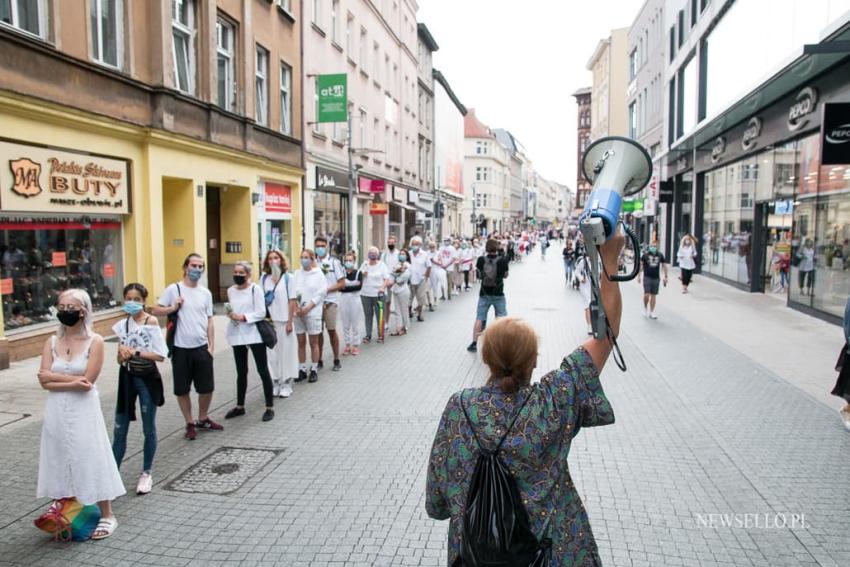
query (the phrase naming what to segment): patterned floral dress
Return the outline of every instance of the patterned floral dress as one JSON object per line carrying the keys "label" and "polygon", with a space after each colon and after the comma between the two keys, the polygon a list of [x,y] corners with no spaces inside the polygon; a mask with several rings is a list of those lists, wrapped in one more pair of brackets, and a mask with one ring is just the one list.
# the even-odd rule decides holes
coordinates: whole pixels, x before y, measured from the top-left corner
{"label": "patterned floral dress", "polygon": [[586,512],[571,478],[567,461],[572,439],[582,427],[613,424],[613,411],[603,391],[596,368],[588,352],[581,347],[564,359],[559,369],[546,374],[540,382],[521,389],[514,394],[505,394],[496,386],[469,389],[452,395],[445,409],[432,448],[427,478],[426,511],[434,519],[450,519],[448,538],[448,565],[452,564],[459,554],[464,510],[469,483],[477,460],[478,450],[473,434],[464,416],[460,403],[461,396],[483,445],[494,448],[523,401],[530,396],[500,452],[500,456],[517,481],[534,533],[541,539],[546,536],[552,540],[552,564],[562,566],[596,566],[601,564]]}

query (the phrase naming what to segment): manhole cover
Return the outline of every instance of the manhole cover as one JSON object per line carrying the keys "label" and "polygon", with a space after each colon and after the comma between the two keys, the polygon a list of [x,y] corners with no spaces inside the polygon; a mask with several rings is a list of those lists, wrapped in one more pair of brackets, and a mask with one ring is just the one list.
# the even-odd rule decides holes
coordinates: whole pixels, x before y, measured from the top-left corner
{"label": "manhole cover", "polygon": [[262,449],[222,447],[191,467],[187,469],[166,486],[168,490],[192,493],[201,493],[225,495],[234,492],[276,457],[283,449]]}

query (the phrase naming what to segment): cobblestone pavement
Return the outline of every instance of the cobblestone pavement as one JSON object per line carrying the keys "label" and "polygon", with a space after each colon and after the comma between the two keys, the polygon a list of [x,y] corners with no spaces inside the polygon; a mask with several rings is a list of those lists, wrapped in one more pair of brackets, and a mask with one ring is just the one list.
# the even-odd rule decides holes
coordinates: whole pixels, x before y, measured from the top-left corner
{"label": "cobblestone pavement", "polygon": [[[165,566],[272,565],[445,565],[446,523],[430,521],[424,513],[423,489],[427,454],[444,402],[456,389],[481,383],[486,378],[479,360],[465,350],[474,316],[475,294],[469,293],[441,305],[405,337],[365,346],[360,357],[344,359],[342,372],[322,371],[318,384],[299,384],[292,399],[278,401],[275,421],[261,423],[262,395],[253,376],[247,416],[227,422],[223,433],[201,433],[194,443],[183,440],[177,403],[169,396],[159,415],[160,446],[154,470],[155,489],[148,497],[124,496],[114,504],[120,527],[109,540],[68,545],[49,542],[31,523],[47,503],[34,498],[40,423],[37,416],[0,429],[0,565],[146,565]],[[623,374],[610,364],[602,378],[617,417],[616,425],[583,430],[573,445],[570,462],[576,485],[585,501],[605,566],[726,565],[793,566],[807,565],[850,566],[850,477],[847,473],[850,438],[831,406],[806,392],[806,388],[751,358],[753,354],[690,322],[672,288],[663,289],[658,321],[641,318],[638,284],[624,284],[625,311],[621,344],[630,371]],[[579,295],[565,288],[559,256],[552,254],[544,263],[535,255],[513,268],[507,286],[509,311],[532,321],[542,340],[538,374],[552,368],[585,337]],[[224,349],[216,357],[217,384],[214,417],[221,418],[234,401],[233,359]],[[240,478],[241,486],[206,486],[199,472],[233,464],[257,465]],[[123,476],[131,489],[141,464],[141,425],[133,423]],[[115,373],[111,367],[102,375],[102,402],[111,427]],[[817,340],[840,342],[840,332],[824,324]],[[803,516],[804,526],[790,526],[794,514]],[[835,378],[831,373],[820,378],[825,385]],[[721,527],[728,520],[748,523]]]}

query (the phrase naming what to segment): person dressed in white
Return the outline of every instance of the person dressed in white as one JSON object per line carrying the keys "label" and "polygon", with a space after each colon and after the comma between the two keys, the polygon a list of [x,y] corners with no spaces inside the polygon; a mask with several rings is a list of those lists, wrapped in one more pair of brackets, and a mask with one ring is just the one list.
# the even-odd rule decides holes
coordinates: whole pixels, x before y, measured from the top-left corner
{"label": "person dressed in white", "polygon": [[[328,285],[322,312],[322,322],[330,340],[334,359],[332,370],[337,371],[341,370],[339,337],[337,332],[339,292],[344,286],[345,273],[342,263],[339,259],[332,255],[328,247],[328,240],[324,237],[320,236],[315,239],[315,250],[318,264],[325,275]],[[320,332],[319,339],[319,349],[318,370],[323,368],[323,357],[324,335]]]}
{"label": "person dressed in white", "polygon": [[592,331],[590,307],[592,295],[590,275],[591,273],[590,264],[586,256],[581,256],[576,263],[575,269],[579,282],[579,289],[584,305],[584,310],[587,329],[587,334],[592,336]]}
{"label": "person dressed in white", "polygon": [[[387,247],[381,254],[380,259],[387,267],[391,274],[394,271],[399,262],[399,257],[400,251],[397,247],[397,240],[395,236],[390,234],[387,240]],[[392,312],[392,302],[393,296],[391,292],[385,296],[385,309],[388,314]]]}
{"label": "person dressed in white", "polygon": [[319,339],[322,329],[323,304],[327,291],[327,279],[316,261],[316,256],[313,250],[304,249],[300,255],[301,267],[295,274],[295,289],[297,301],[297,308],[294,326],[298,342],[299,373],[295,381],[300,382],[307,379],[306,348],[308,334],[311,353],[311,365],[309,377],[309,382],[313,383],[318,380]]}
{"label": "person dressed in white", "polygon": [[462,252],[460,240],[453,240],[452,246],[454,250],[454,260],[451,271],[450,284],[452,288],[453,295],[459,295],[462,287]]}
{"label": "person dressed in white", "polygon": [[444,278],[445,270],[437,263],[438,257],[438,252],[436,242],[429,239],[427,252],[431,268],[428,283],[428,299],[430,310],[436,309],[437,301],[440,296],[439,292],[441,280]]}
{"label": "person dressed in white", "polygon": [[342,355],[359,355],[360,333],[360,323],[363,309],[360,297],[360,291],[362,287],[363,277],[356,267],[356,255],[348,252],[344,258],[345,280],[345,286],[341,291],[340,304],[343,328],[343,337],[345,345]]}
{"label": "person dressed in white", "polygon": [[477,260],[474,252],[467,241],[462,241],[460,253],[460,269],[463,279],[464,290],[467,291],[470,289],[470,275],[472,271],[473,262]]}
{"label": "person dressed in white", "polygon": [[91,539],[102,539],[110,536],[118,525],[110,502],[126,492],[112,451],[103,416],[96,384],[104,362],[104,343],[101,336],[92,331],[92,302],[87,292],[77,289],[69,289],[59,294],[57,307],[60,324],[56,334],[45,340],[38,377],[41,387],[48,391],[43,420],[40,450],[37,490],[37,497],[57,500],[74,497],[84,505],[99,504],[101,518]]}
{"label": "person dressed in white", "polygon": [[427,297],[430,288],[431,262],[428,252],[422,250],[422,239],[416,235],[410,242],[410,255],[407,261],[411,264],[410,273],[410,280],[411,304],[414,299],[416,303],[417,322],[424,322],[422,312],[427,302],[430,311],[433,311],[433,307]]}
{"label": "person dressed in white", "polygon": [[688,288],[690,284],[693,272],[696,268],[695,259],[697,254],[694,239],[691,235],[687,234],[681,240],[677,256],[681,273],[682,293],[688,293]]}
{"label": "person dressed in white", "polygon": [[267,422],[274,418],[273,406],[274,402],[272,380],[268,363],[267,350],[256,324],[266,317],[266,305],[262,288],[251,281],[252,265],[246,261],[237,261],[233,269],[233,278],[234,284],[227,289],[228,302],[226,308],[230,323],[227,327],[226,337],[233,350],[237,376],[237,403],[224,417],[229,419],[245,415],[245,401],[247,390],[248,360],[248,350],[250,349],[262,383],[265,402],[265,411],[262,416],[262,421]]}
{"label": "person dressed in white", "polygon": [[274,348],[269,350],[269,366],[273,382],[273,396],[287,398],[293,394],[292,382],[298,374],[298,343],[293,324],[297,308],[295,280],[288,272],[288,264],[284,254],[277,250],[270,250],[266,255],[263,266],[264,273],[261,283],[269,315],[277,334],[277,342]]}
{"label": "person dressed in white", "polygon": [[372,337],[373,319],[378,325],[378,342],[382,342],[383,331],[380,327],[381,322],[376,311],[379,301],[383,301],[387,289],[392,283],[392,278],[389,269],[379,260],[379,251],[375,246],[368,249],[367,259],[361,266],[359,270],[363,276],[363,282],[360,295],[364,313],[366,337],[363,342],[369,343]]}
{"label": "person dressed in white", "polygon": [[438,284],[442,299],[451,299],[451,288],[450,280],[455,268],[455,264],[458,254],[449,238],[445,238],[442,246],[438,252],[437,257],[431,261],[442,269],[438,274],[440,278]]}
{"label": "person dressed in white", "polygon": [[393,283],[391,291],[393,299],[392,303],[395,308],[392,313],[394,320],[390,322],[390,328],[394,329],[391,333],[392,336],[400,336],[406,334],[409,327],[409,307],[411,294],[409,284],[411,276],[411,267],[408,261],[409,253],[406,249],[402,249],[399,254],[399,261],[392,273]]}

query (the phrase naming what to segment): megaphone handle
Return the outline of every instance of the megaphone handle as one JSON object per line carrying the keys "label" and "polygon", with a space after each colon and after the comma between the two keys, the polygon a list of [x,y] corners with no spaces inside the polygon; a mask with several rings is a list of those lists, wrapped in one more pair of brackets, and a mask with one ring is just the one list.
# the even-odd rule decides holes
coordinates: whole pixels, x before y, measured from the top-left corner
{"label": "megaphone handle", "polygon": [[621,282],[630,281],[638,276],[640,269],[640,258],[637,256],[640,252],[640,243],[636,234],[629,226],[624,223],[622,223],[626,235],[631,239],[636,256],[633,268],[631,273],[622,275],[618,274],[608,275],[609,281]]}

